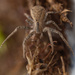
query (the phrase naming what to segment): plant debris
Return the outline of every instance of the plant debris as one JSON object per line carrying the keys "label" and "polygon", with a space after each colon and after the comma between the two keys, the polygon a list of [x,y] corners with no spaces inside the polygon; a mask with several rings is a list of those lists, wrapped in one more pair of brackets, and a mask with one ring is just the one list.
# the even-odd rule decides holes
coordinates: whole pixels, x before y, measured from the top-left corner
{"label": "plant debris", "polygon": [[[62,41],[57,35],[55,37],[53,34],[54,47],[54,51],[53,55],[51,52],[52,52],[51,44],[49,43],[49,39],[47,34],[45,32],[44,35],[40,40],[39,35],[38,36],[34,36],[34,38],[32,37],[27,43],[26,48],[27,46],[26,51],[26,57],[28,62],[27,69],[29,75],[39,75],[37,74],[44,75],[69,75],[68,71],[70,66],[69,66],[71,63],[70,58],[70,54],[69,50]],[[60,28],[61,26],[63,31],[64,31],[64,30],[65,28],[66,27],[62,26],[63,23],[61,22],[66,22],[70,23],[70,24],[72,28],[72,22],[70,22],[70,21],[67,17],[68,12],[72,12],[71,11],[63,7],[61,3],[57,2],[56,2],[53,0],[47,0],[46,2],[50,4],[50,8],[45,5],[47,9],[48,7],[49,11],[58,12],[54,15],[56,16],[52,16],[51,14],[51,18],[54,17],[54,18],[58,18]],[[38,3],[42,4],[41,1]],[[51,26],[49,25],[47,26],[52,27],[52,24]],[[65,36],[64,32],[63,33],[64,37]],[[48,16],[48,20],[50,19]],[[31,41],[32,40],[34,41]]]}

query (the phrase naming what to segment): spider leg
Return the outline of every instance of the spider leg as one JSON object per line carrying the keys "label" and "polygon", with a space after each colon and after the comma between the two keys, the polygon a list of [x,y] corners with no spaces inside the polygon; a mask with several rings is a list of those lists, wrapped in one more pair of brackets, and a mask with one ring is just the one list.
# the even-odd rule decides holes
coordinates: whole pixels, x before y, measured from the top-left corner
{"label": "spider leg", "polygon": [[7,36],[7,37],[2,43],[0,47],[1,48],[6,41],[14,34],[19,30],[17,29],[29,29],[29,26],[28,28],[24,26],[19,26],[17,27],[16,27],[14,31],[10,34]]}
{"label": "spider leg", "polygon": [[52,32],[59,34],[59,35],[64,42],[70,49],[73,55],[74,55],[72,48],[70,46],[67,41],[64,37],[62,33],[57,30],[54,30],[56,29],[46,27],[46,29],[48,29]]}
{"label": "spider leg", "polygon": [[30,26],[34,23],[30,20],[28,19],[24,20],[28,23],[29,23]]}
{"label": "spider leg", "polygon": [[46,14],[44,20],[45,21],[49,13],[50,14],[54,14],[58,12],[49,11],[51,12],[46,12]]}
{"label": "spider leg", "polygon": [[51,32],[49,28],[44,28],[43,32],[46,32],[47,31],[49,37],[50,43],[51,41],[52,52],[52,54],[54,50],[54,46],[52,37]]}
{"label": "spider leg", "polygon": [[29,19],[29,20],[33,22],[33,19],[26,13],[23,14]]}
{"label": "spider leg", "polygon": [[55,33],[59,34],[59,35],[61,38],[70,49],[74,56],[74,54],[72,48],[70,46],[67,41],[64,37],[62,33],[54,29],[50,28],[50,31]]}
{"label": "spider leg", "polygon": [[25,49],[26,45],[25,45],[27,40],[34,34],[34,31],[32,31],[25,39],[24,37],[23,44],[23,58],[25,58]]}
{"label": "spider leg", "polygon": [[54,21],[50,20],[51,21],[47,21],[46,24],[46,25],[52,23],[56,28],[57,26],[58,30],[62,31],[61,30],[63,29],[60,28],[59,27]]}

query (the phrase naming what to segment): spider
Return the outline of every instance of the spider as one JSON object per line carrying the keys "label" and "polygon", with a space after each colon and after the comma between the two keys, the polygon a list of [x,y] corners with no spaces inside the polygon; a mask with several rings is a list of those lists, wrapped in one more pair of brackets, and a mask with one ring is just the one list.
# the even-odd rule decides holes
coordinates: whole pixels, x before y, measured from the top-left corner
{"label": "spider", "polygon": [[[23,58],[25,58],[25,49],[27,40],[33,36],[35,34],[43,34],[45,32],[49,33],[48,34],[52,49],[52,54],[54,50],[54,48],[53,41],[51,32],[53,32],[57,34],[59,34],[59,35],[61,38],[70,49],[72,52],[73,54],[73,52],[67,41],[63,36],[63,34],[59,31],[57,31],[60,30],[61,30],[55,22],[51,20],[46,22],[45,22],[47,18],[48,14],[52,14],[56,12],[46,12],[45,8],[39,5],[35,5],[37,6],[33,6],[30,10],[31,16],[30,18],[29,15],[25,13],[23,14],[29,19],[26,20],[30,25],[33,24],[31,27],[21,26],[19,26],[16,28],[15,29],[9,36],[5,39],[0,47],[1,48],[3,44],[4,44],[6,40],[10,38],[13,34],[17,32],[18,29],[29,29],[30,31],[28,35],[28,36],[25,37],[23,41]],[[51,24],[52,22],[54,26],[58,28],[56,29],[59,29],[57,30],[49,27],[46,27],[47,24]],[[32,18],[31,19],[31,17],[32,17]]]}

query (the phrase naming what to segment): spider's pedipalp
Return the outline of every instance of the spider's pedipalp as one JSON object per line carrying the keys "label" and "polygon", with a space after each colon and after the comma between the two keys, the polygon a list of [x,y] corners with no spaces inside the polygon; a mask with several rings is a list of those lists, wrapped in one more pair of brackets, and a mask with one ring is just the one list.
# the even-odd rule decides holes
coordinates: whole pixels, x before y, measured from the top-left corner
{"label": "spider's pedipalp", "polygon": [[27,19],[25,20],[31,27],[33,23],[31,20]]}
{"label": "spider's pedipalp", "polygon": [[23,14],[29,19],[29,20],[33,22],[33,19],[26,13]]}

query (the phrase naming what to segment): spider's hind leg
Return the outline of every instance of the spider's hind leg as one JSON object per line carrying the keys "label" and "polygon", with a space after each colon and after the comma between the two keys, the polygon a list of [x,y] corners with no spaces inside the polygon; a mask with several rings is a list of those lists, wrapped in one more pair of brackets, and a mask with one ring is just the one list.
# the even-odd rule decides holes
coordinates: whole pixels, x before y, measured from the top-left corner
{"label": "spider's hind leg", "polygon": [[55,33],[59,34],[59,35],[66,45],[68,46],[74,56],[74,54],[72,48],[70,46],[67,41],[64,37],[62,33],[57,30],[50,28],[50,31]]}
{"label": "spider's hind leg", "polygon": [[73,55],[74,55],[74,53],[72,49],[65,38],[64,37],[62,33],[57,30],[52,28],[47,27],[43,30],[50,30],[52,32],[59,34],[59,35],[64,42],[70,49]]}

